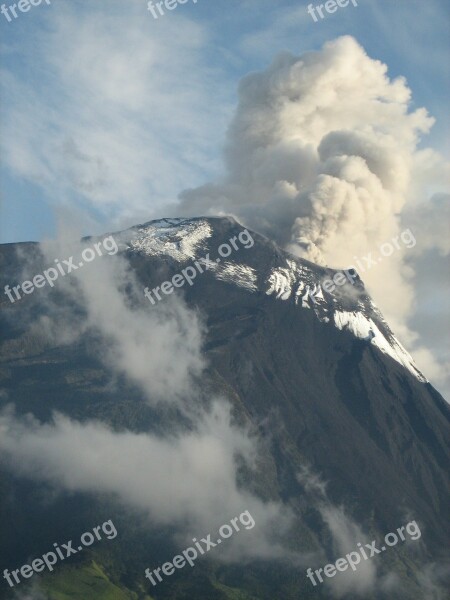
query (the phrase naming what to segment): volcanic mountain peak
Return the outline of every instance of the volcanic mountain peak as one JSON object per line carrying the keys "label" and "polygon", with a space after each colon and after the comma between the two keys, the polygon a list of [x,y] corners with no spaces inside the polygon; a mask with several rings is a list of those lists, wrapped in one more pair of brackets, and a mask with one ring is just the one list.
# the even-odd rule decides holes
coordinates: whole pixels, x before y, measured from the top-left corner
{"label": "volcanic mountain peak", "polygon": [[115,236],[127,251],[153,257],[167,258],[183,267],[208,256],[208,272],[218,280],[246,289],[250,293],[262,293],[281,301],[292,302],[301,310],[312,310],[321,322],[334,324],[340,330],[346,329],[358,338],[364,340],[405,367],[421,382],[427,382],[409,354],[393,334],[377,307],[366,292],[362,282],[356,273],[347,274],[347,282],[330,292],[324,289],[324,282],[334,277],[338,271],[317,265],[282,250],[261,235],[251,232],[256,246],[235,242],[237,249],[232,249],[227,257],[217,255],[222,244],[228,244],[233,237],[244,231],[243,227],[231,217],[197,217],[193,218],[165,218],[136,226]]}
{"label": "volcanic mountain peak", "polygon": [[166,255],[170,256],[175,260],[181,262],[196,258],[197,249],[201,246],[204,241],[211,237],[213,230],[207,219],[188,219],[174,218],[172,219],[162,219],[144,224],[133,229],[135,234],[130,241],[130,247],[134,250],[140,251],[146,254],[159,256]]}

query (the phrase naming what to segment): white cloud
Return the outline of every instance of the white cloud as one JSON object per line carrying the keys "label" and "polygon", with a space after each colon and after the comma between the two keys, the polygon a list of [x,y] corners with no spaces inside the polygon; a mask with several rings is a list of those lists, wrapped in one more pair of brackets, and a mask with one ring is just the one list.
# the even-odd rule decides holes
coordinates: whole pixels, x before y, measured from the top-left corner
{"label": "white cloud", "polygon": [[[239,103],[229,130],[225,155],[227,174],[222,182],[183,192],[181,206],[175,212],[232,212],[249,226],[265,233],[298,255],[337,268],[344,268],[353,263],[354,259],[375,251],[402,231],[401,215],[407,212],[426,211],[429,205],[422,200],[433,185],[435,191],[443,188],[447,168],[443,159],[435,152],[418,148],[422,135],[428,133],[434,121],[422,107],[411,111],[411,92],[403,78],[389,79],[386,65],[369,57],[353,37],[346,36],[325,44],[322,50],[297,57],[287,52],[280,54],[266,70],[246,76],[239,85]],[[418,335],[407,327],[414,310],[413,262],[404,262],[408,251],[404,247],[363,275],[363,279],[394,330],[411,349],[419,348]],[[435,205],[434,217],[423,233],[422,225],[413,230],[419,246],[432,247],[446,244],[439,236],[445,234],[443,224],[433,230],[434,224],[443,218],[443,210]],[[443,373],[435,357],[433,373]]]}
{"label": "white cloud", "polygon": [[[356,543],[363,543],[366,537],[360,527],[349,518],[343,508],[331,506],[328,502],[320,507],[320,511],[331,532],[334,543],[334,550],[336,558],[358,550]],[[374,589],[377,581],[377,570],[375,561],[366,560],[362,560],[357,566],[355,571],[350,570],[337,574],[340,576],[327,581],[332,591],[333,595],[339,598],[344,597],[350,593],[354,593],[362,595]]]}
{"label": "white cloud", "polygon": [[205,59],[208,37],[204,28],[185,17],[181,11],[157,23],[151,18],[143,1],[128,2],[125,16],[122,2],[111,0],[107,9],[83,6],[83,11],[63,3],[55,4],[47,14],[46,28],[32,30],[33,38],[22,48],[15,45],[13,52],[16,62],[25,61],[33,70],[33,80],[23,80],[21,71],[4,68],[3,153],[6,164],[15,174],[39,184],[56,204],[67,199],[117,218],[146,216],[166,202],[175,198],[179,190],[197,180],[201,171],[215,172],[218,166],[211,160],[215,143],[212,131],[223,129],[227,94],[219,76],[209,68]]}
{"label": "white cloud", "polygon": [[[107,493],[129,508],[145,513],[152,526],[169,526],[183,544],[189,536],[211,532],[248,509],[256,522],[254,529],[235,536],[219,556],[223,560],[291,555],[279,542],[293,517],[289,508],[276,502],[263,502],[238,485],[238,455],[250,469],[256,469],[257,442],[245,427],[240,428],[232,423],[231,409],[225,399],[206,396],[198,384],[205,365],[202,353],[203,327],[195,312],[187,308],[182,301],[169,299],[153,307],[143,296],[142,286],[121,254],[104,255],[56,281],[53,289],[43,289],[42,302],[48,309],[49,316],[31,324],[32,334],[55,346],[74,342],[93,330],[96,335],[95,354],[114,374],[123,375],[140,387],[144,398],[164,417],[166,406],[175,406],[185,419],[171,419],[170,427],[160,427],[157,434],[114,430],[100,422],[81,423],[56,413],[52,422],[41,424],[30,415],[17,419],[11,406],[0,415],[0,447],[7,463],[19,475],[46,482],[58,489],[96,494]],[[72,256],[76,266],[82,247],[93,245],[94,240],[82,244],[70,241],[70,228],[56,241],[40,245],[48,265],[55,259]],[[117,236],[117,243],[124,249],[130,233]],[[56,286],[65,297],[54,308]],[[28,264],[28,273],[35,268]]]}
{"label": "white cloud", "polygon": [[[90,332],[96,340],[95,355],[112,373],[125,376],[140,387],[150,405],[173,404],[183,408],[187,400],[197,397],[193,380],[202,373],[205,363],[202,353],[203,325],[198,314],[189,308],[179,299],[169,298],[153,307],[143,296],[144,284],[139,282],[125,259],[120,254],[108,255],[103,248],[103,255],[55,282],[55,287],[36,291],[40,293],[49,314],[30,324],[34,335],[43,336],[52,346],[71,343]],[[70,242],[62,235],[58,241],[41,244],[47,264],[52,266],[55,259],[73,256],[76,266],[84,246],[93,247],[93,241],[84,243]],[[66,295],[64,305],[53,295],[56,289]],[[25,279],[33,269],[29,265],[23,275]]]}
{"label": "white cloud", "polygon": [[152,526],[170,525],[173,532],[178,531],[181,540],[187,535],[212,533],[232,518],[248,510],[255,521],[255,528],[234,536],[231,555],[225,550],[218,558],[230,559],[283,556],[285,552],[273,539],[274,535],[281,536],[291,519],[290,511],[273,502],[264,503],[237,486],[235,457],[240,454],[251,466],[254,462],[254,444],[247,431],[231,426],[229,409],[216,402],[209,413],[203,415],[192,432],[165,437],[144,433],[116,432],[100,422],[79,423],[56,413],[52,423],[42,424],[30,416],[20,419],[16,418],[10,406],[0,414],[0,444],[4,461],[13,467],[16,474],[52,484],[57,489],[90,493],[108,493],[128,507],[146,514]]}
{"label": "white cloud", "polygon": [[[334,505],[328,498],[325,482],[305,465],[297,477],[313,500],[316,506],[328,528],[332,540],[334,561],[339,557],[343,557],[348,553],[355,551],[358,542],[363,542],[367,537],[361,528],[347,513],[343,507]],[[372,561],[361,561],[356,569],[338,573],[338,576],[331,579],[325,578],[325,583],[333,596],[340,598],[352,593],[363,595],[374,590],[377,580],[377,571],[376,564]]]}

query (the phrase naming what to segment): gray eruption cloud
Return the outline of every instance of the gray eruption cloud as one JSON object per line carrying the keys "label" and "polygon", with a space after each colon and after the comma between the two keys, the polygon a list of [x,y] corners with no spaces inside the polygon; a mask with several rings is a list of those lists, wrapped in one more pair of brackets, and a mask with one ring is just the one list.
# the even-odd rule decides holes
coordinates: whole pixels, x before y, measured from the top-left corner
{"label": "gray eruption cloud", "polygon": [[[444,168],[442,158],[432,150],[418,150],[421,134],[427,133],[435,121],[422,109],[409,111],[411,93],[404,78],[389,79],[386,65],[369,57],[354,38],[346,36],[325,44],[322,50],[297,57],[287,52],[279,55],[265,71],[250,74],[240,82],[238,106],[229,130],[225,152],[226,176],[222,182],[183,192],[176,213],[193,214],[211,214],[232,213],[244,224],[265,234],[298,256],[337,268],[345,268],[355,262],[355,258],[374,251],[400,233],[407,202],[410,215],[422,209],[424,181],[431,176],[438,185]],[[364,281],[394,328],[407,344],[414,346],[418,336],[406,327],[415,301],[411,281],[413,271],[405,266],[405,250],[401,249],[363,276]],[[422,251],[443,243],[434,241],[426,228],[420,232],[427,240]]]}
{"label": "gray eruption cloud", "polygon": [[[266,71],[249,75],[241,81],[238,107],[229,131],[226,152],[228,176],[223,186],[209,186],[182,194],[184,203],[196,208],[231,209],[242,215],[301,256],[334,263],[345,261],[356,251],[360,251],[362,241],[374,244],[397,232],[396,216],[405,204],[419,134],[428,131],[433,123],[423,108],[408,114],[410,92],[403,79],[388,80],[386,66],[368,57],[353,38],[345,37],[325,45],[322,51],[305,54],[299,58],[287,53],[280,54]],[[357,241],[347,235],[359,234]]]}

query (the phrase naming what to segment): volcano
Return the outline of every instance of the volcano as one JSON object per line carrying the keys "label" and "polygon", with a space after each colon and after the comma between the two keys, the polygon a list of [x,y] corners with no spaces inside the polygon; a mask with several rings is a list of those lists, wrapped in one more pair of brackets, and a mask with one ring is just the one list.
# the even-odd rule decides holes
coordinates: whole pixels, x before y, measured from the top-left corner
{"label": "volcano", "polygon": [[[76,489],[54,492],[47,482],[21,474],[15,467],[17,458],[8,456],[1,461],[0,508],[0,566],[20,565],[50,549],[55,541],[78,535],[107,508],[121,534],[107,545],[93,548],[40,579],[35,598],[143,598],[201,600],[288,600],[302,598],[432,598],[424,573],[440,568],[449,538],[448,436],[450,411],[447,403],[428,381],[392,331],[355,272],[349,282],[329,293],[322,285],[337,272],[296,257],[229,217],[156,220],[112,234],[118,245],[118,255],[107,260],[124,260],[138,283],[136,289],[123,289],[130,303],[150,312],[159,309],[144,297],[144,288],[155,289],[207,255],[210,267],[158,303],[172,302],[175,298],[197,313],[204,324],[203,352],[206,368],[200,384],[205,393],[219,393],[227,398],[237,416],[257,434],[261,450],[258,471],[240,470],[240,486],[265,501],[276,501],[295,513],[295,526],[285,541],[288,548],[325,557],[317,567],[340,558],[325,508],[333,507],[338,522],[343,513],[368,536],[363,542],[382,537],[413,518],[421,527],[421,540],[415,544],[399,544],[371,560],[381,575],[372,588],[337,591],[325,584],[314,588],[305,576],[306,569],[282,559],[224,563],[213,555],[193,569],[180,571],[171,582],[150,590],[142,574],[148,564],[162,564],[174,547],[171,525],[146,529],[140,519],[107,494],[90,494]],[[12,304],[4,297],[1,302],[1,414],[7,414],[13,404],[18,419],[30,414],[42,425],[50,422],[55,411],[83,423],[93,419],[122,431],[144,432],[164,430],[165,422],[157,407],[150,407],[140,391],[124,377],[115,378],[93,350],[98,334],[88,328],[77,340],[53,341],[34,325],[44,317],[51,324],[59,306],[70,313],[75,323],[83,318],[83,306],[68,301],[57,283],[54,289],[40,290]],[[38,243],[0,245],[1,286],[21,281],[23,267],[31,261],[38,274],[48,266]],[[221,245],[244,238],[254,244],[237,244],[226,258],[217,251]],[[15,597],[5,582],[0,589],[1,598]],[[170,416],[182,426],[184,416],[175,411]],[[307,473],[316,475],[316,486]],[[0,435],[10,435],[0,426]]]}

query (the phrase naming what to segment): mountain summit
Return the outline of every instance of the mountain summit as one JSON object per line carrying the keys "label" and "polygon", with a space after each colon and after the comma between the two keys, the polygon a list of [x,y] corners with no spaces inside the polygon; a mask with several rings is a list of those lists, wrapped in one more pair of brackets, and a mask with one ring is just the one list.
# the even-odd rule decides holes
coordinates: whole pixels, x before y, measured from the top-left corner
{"label": "mountain summit", "polygon": [[[366,292],[358,274],[352,270],[343,272],[324,268],[280,250],[266,239],[252,233],[259,241],[258,251],[237,254],[234,248],[228,257],[222,258],[217,254],[222,240],[214,232],[239,226],[234,219],[195,218],[191,219],[164,219],[150,222],[134,228],[127,249],[151,257],[166,257],[182,265],[209,253],[214,257],[208,266],[216,280],[228,282],[245,289],[251,293],[264,293],[284,302],[293,303],[301,309],[311,309],[319,321],[333,324],[339,329],[346,329],[359,339],[367,339],[379,350],[401,364],[423,383],[427,381],[407,352],[395,337],[378,309]],[[339,285],[324,286],[333,291],[326,291],[323,284],[340,273]],[[119,239],[127,239],[129,234],[119,234]]]}

